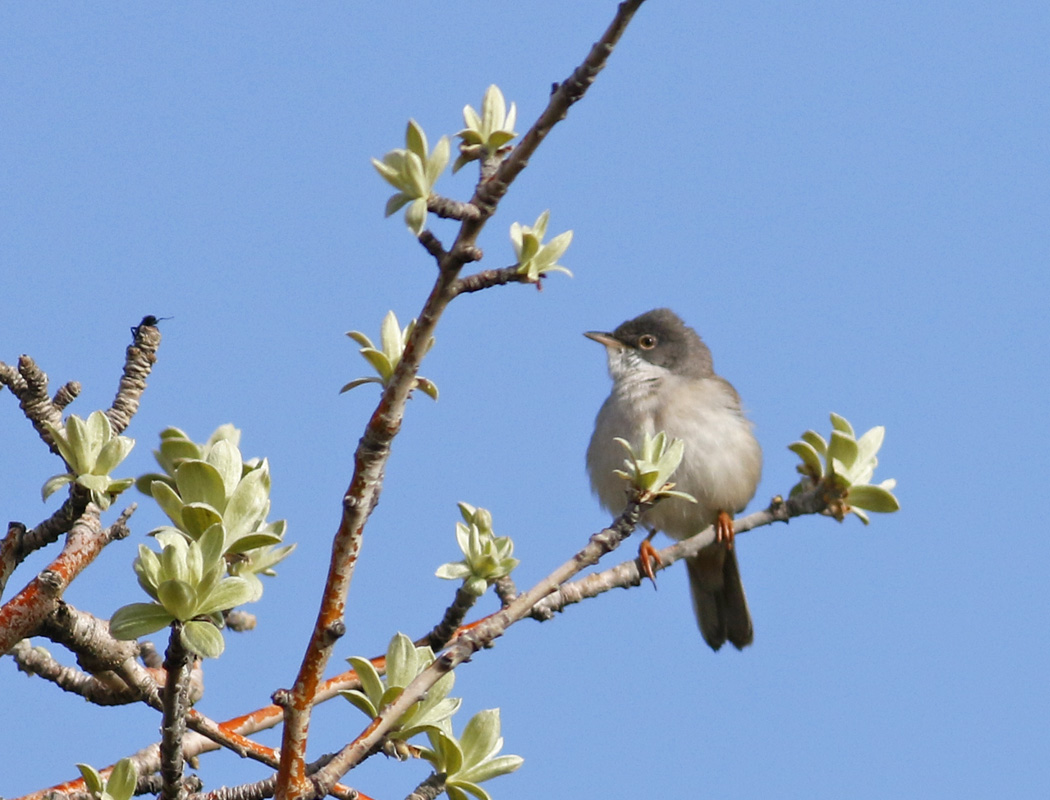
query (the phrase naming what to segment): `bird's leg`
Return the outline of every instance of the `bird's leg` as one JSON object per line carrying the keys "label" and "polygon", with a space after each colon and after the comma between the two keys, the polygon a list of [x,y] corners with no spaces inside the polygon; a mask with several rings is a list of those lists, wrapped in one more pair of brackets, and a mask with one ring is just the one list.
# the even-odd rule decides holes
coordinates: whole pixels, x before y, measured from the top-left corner
{"label": "bird's leg", "polygon": [[715,523],[716,537],[716,541],[720,543],[724,543],[728,549],[732,549],[735,534],[733,520],[731,516],[723,510],[719,512]]}
{"label": "bird's leg", "polygon": [[654,588],[656,588],[656,581],[653,566],[654,561],[658,566],[662,566],[663,562],[658,552],[651,543],[651,540],[657,531],[653,528],[643,540],[639,546],[639,553],[640,565],[642,573],[652,581]]}

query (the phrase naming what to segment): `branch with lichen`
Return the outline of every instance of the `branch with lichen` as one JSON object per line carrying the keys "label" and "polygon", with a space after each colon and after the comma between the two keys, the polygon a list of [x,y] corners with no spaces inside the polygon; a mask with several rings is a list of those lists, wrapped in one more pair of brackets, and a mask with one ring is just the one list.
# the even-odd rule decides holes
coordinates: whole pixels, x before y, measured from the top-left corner
{"label": "branch with lichen", "polygon": [[[284,711],[280,774],[276,790],[277,798],[301,798],[314,795],[315,789],[305,770],[307,735],[312,706],[336,640],[345,632],[345,605],[365,525],[377,502],[390,447],[399,430],[406,401],[416,382],[419,366],[442,313],[456,294],[454,287],[462,267],[477,256],[477,238],[506,191],[555,124],[565,118],[570,107],[580,100],[608,59],[642,0],[632,0],[620,4],[612,23],[571,77],[553,91],[547,106],[513,151],[499,164],[491,178],[479,182],[469,203],[480,211],[477,216],[463,219],[454,243],[446,250],[431,233],[429,238],[440,248],[439,275],[422,309],[400,359],[365,430],[354,457],[354,473],[343,499],[343,514],[333,542],[332,556],[318,615],[296,679],[290,690],[277,694]],[[443,155],[437,146],[432,154],[410,126],[403,161],[422,152],[423,178],[432,184],[430,159]],[[401,191],[387,207],[418,203],[406,191],[415,188],[392,181]],[[416,217],[407,218],[418,237],[424,232]]]}

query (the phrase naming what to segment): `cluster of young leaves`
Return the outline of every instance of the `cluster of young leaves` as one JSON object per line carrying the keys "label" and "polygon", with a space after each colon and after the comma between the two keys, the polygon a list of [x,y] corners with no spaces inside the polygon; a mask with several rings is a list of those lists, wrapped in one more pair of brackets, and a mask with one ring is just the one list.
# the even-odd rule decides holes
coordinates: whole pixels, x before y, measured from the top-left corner
{"label": "cluster of young leaves", "polygon": [[421,756],[432,763],[436,772],[445,774],[444,790],[451,800],[468,800],[468,794],[479,800],[491,800],[491,796],[480,784],[493,778],[513,772],[521,766],[524,759],[517,755],[498,755],[505,742],[500,734],[501,725],[499,708],[480,711],[471,718],[458,738],[453,735],[450,720],[443,722],[437,730],[428,730],[427,735],[431,748],[421,748]]}
{"label": "cluster of young leaves", "polygon": [[[340,694],[371,719],[376,718],[386,706],[398,698],[410,682],[434,661],[434,652],[428,647],[416,647],[406,635],[398,632],[390,641],[386,655],[386,674],[384,679],[368,659],[352,656],[348,660],[361,682],[361,690],[341,690]],[[462,699],[447,697],[455,682],[454,672],[448,672],[435,683],[424,699],[412,705],[398,721],[397,729],[388,736],[395,740],[406,740],[429,729],[436,729],[439,723],[451,717],[461,705]]]}
{"label": "cluster of young leaves", "polygon": [[[404,219],[410,231],[418,237],[425,227],[428,210],[427,201],[433,195],[435,182],[447,165],[449,154],[448,137],[443,136],[431,153],[424,130],[413,120],[409,120],[406,132],[406,147],[391,150],[380,160],[372,159],[373,165],[383,178],[398,190],[386,203],[387,217],[408,204]],[[504,159],[511,149],[509,142],[515,138],[516,106],[512,102],[508,111],[504,96],[498,86],[490,85],[484,95],[480,114],[470,105],[465,106],[463,112],[465,127],[456,134],[461,140],[459,156],[453,166],[453,173],[474,159],[490,164],[493,159]],[[531,227],[515,222],[510,226],[510,236],[517,258],[517,271],[535,284],[549,272],[562,272],[571,276],[569,270],[557,263],[571,242],[573,231],[567,231],[556,236],[549,243],[543,244],[550,213],[545,210]]]}
{"label": "cluster of young leaves", "polygon": [[516,119],[516,105],[512,102],[508,111],[504,97],[500,89],[495,85],[490,85],[484,95],[480,114],[469,104],[464,107],[463,112],[465,127],[456,134],[461,140],[459,147],[460,154],[453,166],[453,173],[457,172],[462,166],[475,160],[484,160],[506,151],[507,144],[518,135],[514,130]]}
{"label": "cluster of young leaves", "polygon": [[215,525],[197,540],[188,540],[178,532],[158,532],[156,536],[163,549],[159,555],[144,545],[140,545],[134,568],[140,585],[154,602],[129,604],[118,609],[110,619],[110,631],[116,638],[132,640],[153,633],[178,621],[182,623],[180,638],[185,647],[202,657],[216,658],[224,651],[224,641],[220,628],[224,626],[222,611],[259,599],[254,586],[246,578],[227,575],[227,565],[221,549],[223,542],[221,526]]}
{"label": "cluster of young leaves", "polygon": [[445,563],[437,569],[436,574],[440,578],[452,580],[463,579],[463,590],[480,597],[491,583],[502,577],[509,575],[519,562],[513,555],[513,543],[510,537],[495,537],[492,526],[492,515],[488,510],[460,502],[458,506],[464,521],[456,523],[456,540],[465,557],[461,561]]}
{"label": "cluster of young leaves", "polygon": [[221,632],[224,611],[260,598],[264,589],[259,575],[274,576],[274,567],[294,549],[294,545],[282,545],[287,521],[266,522],[270,506],[270,475],[266,459],[244,462],[238,447],[241,432],[229,424],[218,428],[204,445],[195,443],[180,429],[170,428],[162,432],[160,450],[153,453],[165,473],[145,475],[137,481],[140,489],[149,493],[173,523],[151,531],[163,549],[159,555],[142,544],[134,566],[140,585],[154,602],[132,604],[119,609],[109,623],[117,638],[132,639],[155,632],[177,620],[182,623],[182,641],[190,649],[203,657],[217,657],[225,647]]}
{"label": "cluster of young leaves", "polygon": [[[415,318],[402,330],[393,311],[389,311],[382,322],[380,336],[380,347],[377,348],[370,338],[358,331],[350,331],[345,334],[361,346],[360,353],[376,371],[379,375],[352,380],[340,389],[341,394],[366,383],[377,383],[383,386],[387,386],[404,353],[404,349],[416,325]],[[438,388],[432,381],[423,377],[416,377],[412,388],[418,388],[434,400],[438,399]],[[434,338],[430,337],[425,345],[423,356],[428,352],[435,342]]]}
{"label": "cluster of young leaves", "polygon": [[[518,755],[497,756],[504,743],[500,735],[499,709],[480,711],[467,724],[459,738],[452,733],[451,717],[460,709],[462,699],[448,696],[455,682],[455,672],[448,672],[437,681],[423,699],[408,708],[388,738],[403,742],[423,732],[427,735],[432,748],[420,748],[421,755],[434,765],[435,771],[446,774],[444,790],[452,800],[466,800],[468,793],[481,800],[487,800],[491,796],[478,784],[517,769],[524,762]],[[341,690],[340,694],[371,719],[377,718],[388,705],[398,698],[411,681],[434,662],[434,652],[428,647],[417,647],[405,634],[397,633],[390,642],[386,654],[386,675],[384,679],[368,659],[357,657],[347,659],[361,680],[361,690]]]}
{"label": "cluster of young leaves", "polygon": [[519,273],[528,277],[529,281],[535,283],[544,275],[551,272],[561,272],[573,276],[570,271],[556,262],[563,255],[572,241],[573,231],[569,230],[556,236],[547,243],[543,243],[549,220],[549,210],[544,210],[537,219],[533,226],[524,226],[516,222],[511,224],[510,235],[517,258]]}
{"label": "cluster of young leaves", "polygon": [[372,159],[372,164],[382,177],[398,191],[388,199],[384,214],[388,217],[406,205],[405,222],[414,235],[419,236],[425,226],[427,211],[427,201],[433,191],[434,184],[447,165],[450,155],[450,144],[447,136],[441,137],[431,153],[425,133],[415,121],[410,119],[406,129],[406,147],[395,149],[385,154],[382,160]]}
{"label": "cluster of young leaves", "polygon": [[116,763],[107,779],[103,779],[100,773],[92,766],[81,763],[76,765],[83,778],[88,792],[97,800],[130,800],[134,793],[138,778],[138,769],[130,759],[126,758]]}
{"label": "cluster of young leaves", "polygon": [[660,431],[654,436],[645,433],[640,446],[636,449],[627,440],[618,437],[614,439],[627,451],[624,470],[614,470],[616,474],[628,481],[632,486],[641,491],[647,499],[674,497],[696,503],[695,498],[686,493],[673,490],[674,484],[668,481],[680,464],[684,455],[684,442],[679,439],[668,439],[664,431]]}
{"label": "cluster of young leaves", "polygon": [[69,468],[69,472],[53,476],[46,481],[42,489],[42,495],[44,500],[60,488],[74,482],[90,491],[92,501],[105,511],[116,497],[133,483],[133,478],[115,479],[108,476],[125,459],[135,445],[134,439],[122,436],[114,436],[108,419],[102,411],[95,411],[85,420],[74,414],[69,415],[61,428],[48,424],[46,426],[56,446]]}
{"label": "cluster of young leaves", "polygon": [[800,439],[787,447],[802,459],[796,469],[803,477],[790,492],[793,496],[823,483],[830,491],[829,513],[841,522],[848,513],[853,513],[865,523],[870,523],[866,511],[890,513],[900,510],[899,502],[891,490],[897,485],[895,479],[887,479],[877,484],[870,483],[878,463],[877,454],[884,440],[885,430],[883,426],[872,427],[858,439],[851,424],[843,416],[833,413],[829,416],[833,425],[829,440],[812,430],[805,431]]}

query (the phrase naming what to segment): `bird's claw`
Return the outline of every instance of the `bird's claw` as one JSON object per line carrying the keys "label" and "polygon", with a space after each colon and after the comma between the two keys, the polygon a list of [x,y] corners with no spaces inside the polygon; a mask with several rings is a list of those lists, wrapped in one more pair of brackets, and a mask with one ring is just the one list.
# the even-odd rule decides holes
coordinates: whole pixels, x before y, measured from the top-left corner
{"label": "bird's claw", "polygon": [[735,534],[734,526],[732,517],[726,511],[719,511],[715,524],[716,541],[725,544],[727,549],[733,549],[733,545]]}
{"label": "bird's claw", "polygon": [[662,566],[663,562],[658,552],[651,543],[649,538],[645,538],[639,546],[639,556],[642,573],[652,581],[654,588],[657,587],[653,565],[654,561],[657,566]]}

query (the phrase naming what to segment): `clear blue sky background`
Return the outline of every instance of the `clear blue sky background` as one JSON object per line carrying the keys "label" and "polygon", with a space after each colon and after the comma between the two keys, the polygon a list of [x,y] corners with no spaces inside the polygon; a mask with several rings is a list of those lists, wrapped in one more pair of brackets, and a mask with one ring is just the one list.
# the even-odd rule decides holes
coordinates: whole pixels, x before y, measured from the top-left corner
{"label": "clear blue sky background", "polygon": [[[487,268],[513,263],[507,228],[551,208],[551,231],[575,230],[566,277],[459,298],[448,312],[423,373],[440,385],[441,401],[413,398],[357,568],[341,656],[379,654],[394,631],[423,634],[454,593],[432,570],[458,555],[453,535],[459,499],[492,509],[499,532],[515,537],[521,587],[548,573],[608,520],[589,493],[582,456],[608,381],[601,349],[579,335],[665,304],[698,328],[745,400],[766,454],[756,507],[790,488],[796,477],[787,444],[837,411],[860,427],[887,426],[880,477],[897,477],[903,512],[863,525],[812,517],[741,536],[738,552],[755,622],[755,644],[745,652],[709,652],[694,627],[682,569],[662,574],[658,592],[647,586],[574,607],[548,624],[524,623],[457,673],[462,716],[501,706],[508,751],[526,757],[520,772],[487,785],[496,797],[1039,797],[1048,792],[1048,538],[1045,532],[1050,148],[1050,9],[1045,2],[891,3],[650,3],[643,7],[595,88],[540,149],[482,238]],[[387,188],[368,161],[399,145],[410,115],[435,139],[461,128],[460,109],[496,82],[517,105],[523,131],[612,18],[613,2],[547,3],[0,4],[0,359],[32,353],[54,381],[82,380],[81,416],[111,401],[131,326],[145,314],[172,315],[144,405],[128,434],[138,439],[128,472],[147,472],[160,429],[175,424],[201,439],[225,421],[242,427],[244,455],[271,459],[274,511],[300,546],[255,608],[260,624],[208,667],[202,711],[219,720],[256,708],[292,680],[313,619],[355,445],[378,394],[374,387],[336,393],[365,368],[345,330],[375,333],[388,308],[405,320],[419,312],[435,268],[398,219],[382,219]],[[103,766],[157,738],[158,716],[142,707],[100,711],[16,670],[1,661],[0,792],[8,797],[70,777],[78,760]],[[5,391],[0,397],[0,517],[34,524],[48,514],[38,489],[58,469]],[[147,501],[133,519],[134,539],[110,547],[67,599],[102,616],[140,596],[130,567],[136,544],[162,517]],[[404,797],[427,769],[374,758],[346,781],[377,798]],[[361,713],[339,700],[316,712],[311,756],[336,748],[362,729]],[[207,786],[260,779],[268,770],[230,755],[203,758]],[[450,197],[469,196],[472,169],[437,184]],[[19,571],[9,595],[33,573]]]}

